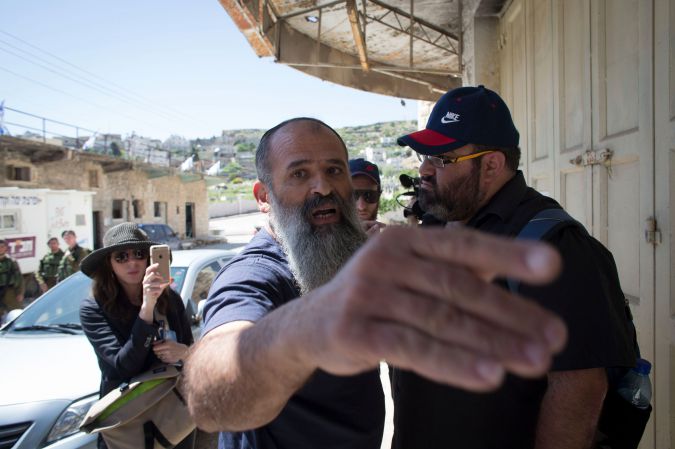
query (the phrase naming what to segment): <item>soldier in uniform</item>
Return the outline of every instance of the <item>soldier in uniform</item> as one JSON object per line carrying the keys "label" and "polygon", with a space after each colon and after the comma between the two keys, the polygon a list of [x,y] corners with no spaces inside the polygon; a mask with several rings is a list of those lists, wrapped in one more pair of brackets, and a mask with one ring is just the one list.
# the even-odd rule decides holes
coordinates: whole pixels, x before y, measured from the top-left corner
{"label": "soldier in uniform", "polygon": [[59,264],[65,253],[60,249],[58,240],[55,236],[49,239],[47,243],[51,251],[41,259],[39,269],[35,274],[35,278],[42,292],[43,293],[56,284]]}
{"label": "soldier in uniform", "polygon": [[0,240],[0,318],[4,318],[5,314],[14,309],[22,308],[24,288],[23,279],[18,264],[7,254],[8,250],[7,242],[4,240]]}
{"label": "soldier in uniform", "polygon": [[62,237],[64,241],[68,246],[68,250],[66,251],[59,264],[57,276],[57,282],[60,282],[72,274],[80,270],[80,264],[84,257],[91,253],[90,249],[78,246],[76,234],[73,230],[67,230],[62,232]]}

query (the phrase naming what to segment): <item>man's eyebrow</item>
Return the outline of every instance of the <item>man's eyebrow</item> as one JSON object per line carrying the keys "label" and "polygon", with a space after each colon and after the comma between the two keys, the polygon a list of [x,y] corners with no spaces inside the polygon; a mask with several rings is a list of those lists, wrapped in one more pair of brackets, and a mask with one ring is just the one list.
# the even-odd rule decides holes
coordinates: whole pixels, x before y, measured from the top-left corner
{"label": "man's eyebrow", "polygon": [[[299,166],[301,166],[309,163],[313,161],[306,159],[299,159],[301,160],[297,160],[293,161],[286,166],[286,170],[290,170]],[[347,166],[344,160],[340,159],[327,159],[326,162],[333,164],[342,166],[343,168]]]}
{"label": "man's eyebrow", "polygon": [[286,169],[289,170],[308,163],[311,161],[308,159],[299,159],[301,160],[297,160],[293,161],[287,165]]}

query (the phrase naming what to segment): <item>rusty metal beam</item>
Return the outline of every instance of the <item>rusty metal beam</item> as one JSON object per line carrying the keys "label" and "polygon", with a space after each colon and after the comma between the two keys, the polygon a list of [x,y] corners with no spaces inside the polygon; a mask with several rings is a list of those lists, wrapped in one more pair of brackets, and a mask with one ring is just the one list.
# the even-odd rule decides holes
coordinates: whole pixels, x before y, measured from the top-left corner
{"label": "rusty metal beam", "polygon": [[368,71],[369,67],[365,38],[360,24],[358,11],[355,0],[346,0],[347,13],[348,15],[354,40],[359,57],[360,63],[363,70]]}
{"label": "rusty metal beam", "polygon": [[423,26],[432,30],[436,32],[447,36],[452,39],[457,40],[457,36],[425,20],[415,16],[405,11],[395,7],[387,4],[379,0],[367,0],[370,2],[387,10],[391,11],[408,19],[413,19],[415,23]]}
{"label": "rusty metal beam", "polygon": [[285,20],[301,15],[331,7],[345,2],[345,0],[336,0],[331,2],[304,9],[290,13],[285,15],[281,15],[277,17],[280,20]]}
{"label": "rusty metal beam", "polygon": [[[413,68],[370,64],[369,68],[380,73],[388,72],[395,73],[406,73],[425,74],[445,76],[460,77],[462,72],[433,69]],[[307,62],[277,61],[290,66],[301,67],[334,68],[353,69],[362,69],[361,65],[314,62]]]}

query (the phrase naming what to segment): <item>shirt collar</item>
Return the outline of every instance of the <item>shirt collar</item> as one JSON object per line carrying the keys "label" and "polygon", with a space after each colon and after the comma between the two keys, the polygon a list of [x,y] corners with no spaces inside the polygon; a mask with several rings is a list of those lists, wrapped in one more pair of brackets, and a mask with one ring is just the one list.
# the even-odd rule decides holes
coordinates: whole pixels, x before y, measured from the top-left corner
{"label": "shirt collar", "polygon": [[527,186],[522,171],[518,170],[514,176],[497,192],[495,193],[486,205],[482,208],[469,220],[468,225],[473,226],[477,226],[490,216],[496,216],[503,222],[508,221],[515,211],[517,206],[523,199],[527,191]]}

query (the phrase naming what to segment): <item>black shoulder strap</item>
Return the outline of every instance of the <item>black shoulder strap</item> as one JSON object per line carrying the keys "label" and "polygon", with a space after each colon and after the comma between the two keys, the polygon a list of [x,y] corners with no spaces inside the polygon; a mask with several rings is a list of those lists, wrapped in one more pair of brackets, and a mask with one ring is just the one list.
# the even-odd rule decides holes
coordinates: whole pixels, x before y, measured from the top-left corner
{"label": "black shoulder strap", "polygon": [[[536,214],[521,230],[515,238],[519,239],[542,240],[547,234],[560,225],[577,226],[584,234],[588,235],[587,231],[583,225],[573,218],[564,209],[545,209]],[[637,336],[632,314],[627,299],[625,299],[624,310],[626,318],[630,326],[632,333],[634,348],[639,359],[640,351],[637,341]],[[512,278],[507,278],[508,287],[510,292],[517,293],[520,286],[520,281]]]}
{"label": "black shoulder strap", "polygon": [[[560,225],[568,225],[577,226],[586,232],[584,227],[564,210],[555,208],[556,209],[545,209],[536,214],[520,231],[516,237],[518,239],[540,240],[546,236],[549,232]],[[509,289],[512,293],[517,293],[520,286],[520,282],[508,277],[507,282]]]}

